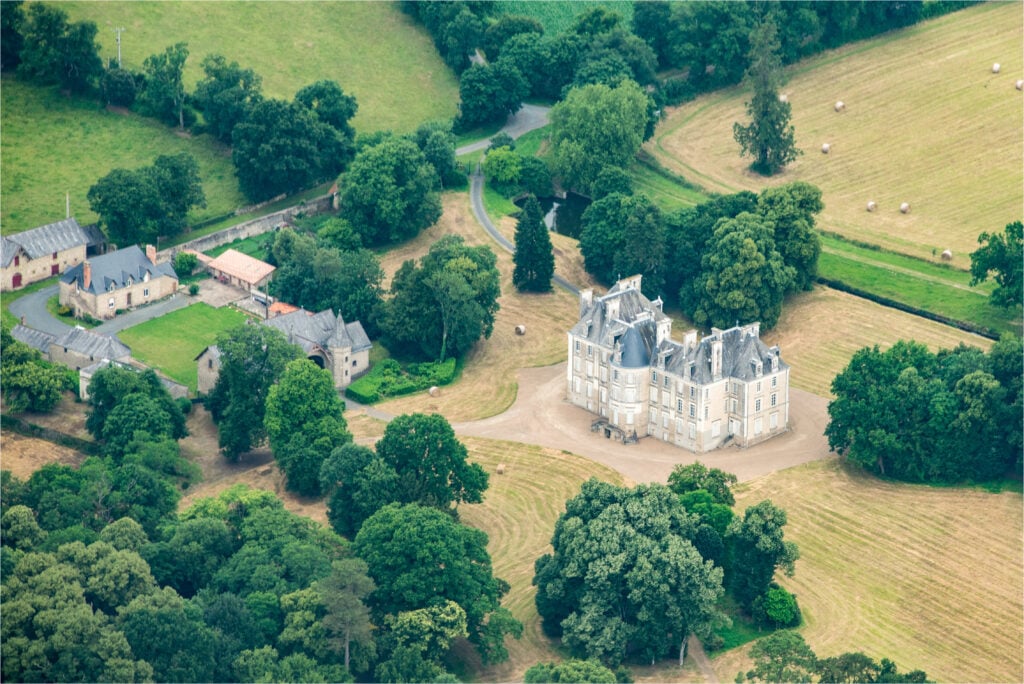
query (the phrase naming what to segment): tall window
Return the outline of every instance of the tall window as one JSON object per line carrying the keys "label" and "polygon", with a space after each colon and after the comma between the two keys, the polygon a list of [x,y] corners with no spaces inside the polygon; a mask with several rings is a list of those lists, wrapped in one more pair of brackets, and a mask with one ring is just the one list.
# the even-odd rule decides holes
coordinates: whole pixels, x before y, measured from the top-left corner
{"label": "tall window", "polygon": [[689,415],[692,419],[696,416],[696,406],[694,403],[690,403],[689,406]]}
{"label": "tall window", "polygon": [[777,387],[777,376],[773,376],[771,379],[771,387],[773,388]]}
{"label": "tall window", "polygon": [[762,404],[761,399],[756,399],[755,402],[755,411],[759,412],[762,408]]}

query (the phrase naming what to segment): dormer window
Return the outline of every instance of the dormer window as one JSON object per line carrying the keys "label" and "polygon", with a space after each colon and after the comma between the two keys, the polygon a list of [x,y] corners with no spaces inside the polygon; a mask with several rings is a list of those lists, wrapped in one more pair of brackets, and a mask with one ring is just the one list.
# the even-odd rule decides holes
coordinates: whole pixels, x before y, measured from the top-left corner
{"label": "dormer window", "polygon": [[129,287],[133,285],[133,279],[130,275],[127,279],[127,286],[129,286]]}
{"label": "dormer window", "polygon": [[143,282],[149,282],[150,278],[150,273],[147,271],[146,271],[143,277]]}
{"label": "dormer window", "polygon": [[113,292],[115,289],[115,284],[112,280],[108,285],[108,288],[107,288],[109,292]]}

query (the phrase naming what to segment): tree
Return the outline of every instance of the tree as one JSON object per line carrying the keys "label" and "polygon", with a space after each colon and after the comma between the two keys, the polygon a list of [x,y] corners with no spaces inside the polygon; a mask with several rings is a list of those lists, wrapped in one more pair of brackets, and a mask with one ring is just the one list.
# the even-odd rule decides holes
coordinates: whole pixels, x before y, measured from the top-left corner
{"label": "tree", "polygon": [[513,281],[514,286],[520,291],[547,292],[551,290],[551,280],[554,274],[555,262],[549,232],[544,222],[541,208],[535,196],[529,195],[516,226]]}
{"label": "tree", "polygon": [[774,225],[774,237],[776,246],[786,266],[793,268],[795,274],[790,291],[810,290],[817,275],[817,263],[822,247],[816,230],[814,216],[822,211],[821,190],[807,183],[798,181],[784,185],[767,188],[758,197],[757,213]]}
{"label": "tree", "polygon": [[728,578],[732,594],[744,609],[750,611],[756,598],[764,595],[771,586],[776,570],[781,568],[788,577],[793,575],[795,562],[799,557],[799,551],[795,543],[783,541],[787,518],[784,510],[766,500],[746,509],[742,520],[737,517],[730,525],[726,534],[731,553]]}
{"label": "tree", "polygon": [[736,503],[730,487],[738,482],[736,475],[721,470],[717,468],[710,468],[699,462],[686,465],[676,465],[668,478],[668,486],[674,493],[681,495],[698,490],[707,491],[712,497],[715,503],[731,506]]}
{"label": "tree", "polygon": [[722,591],[722,571],[700,557],[690,540],[696,529],[695,521],[682,508],[675,494],[662,485],[643,485],[630,489],[590,480],[584,484],[580,494],[566,503],[566,510],[557,522],[552,540],[553,554],[543,555],[535,564],[536,603],[547,635],[560,636],[573,655],[597,659],[613,667],[632,654],[652,663],[677,649],[681,660],[690,633],[706,636],[724,619],[714,605]]}
{"label": "tree", "polygon": [[627,167],[642,144],[647,116],[647,97],[635,82],[625,81],[613,89],[604,85],[589,85],[572,89],[563,101],[553,107],[550,114],[552,128],[550,138],[556,171],[561,173],[567,186],[590,193],[600,171],[607,166]]}
{"label": "tree", "polygon": [[0,3],[0,71],[9,72],[16,68],[20,62],[20,54],[24,44],[23,32],[25,23],[25,16],[22,8],[23,0],[14,0],[10,2]]}
{"label": "tree", "polygon": [[507,117],[520,109],[522,102],[529,94],[529,85],[520,72],[509,60],[500,60],[492,64],[474,64],[461,75],[459,88],[460,100],[459,126],[465,131],[488,122],[503,122]]}
{"label": "tree", "polygon": [[[487,536],[484,532],[455,522],[451,516],[436,509],[415,505],[390,504],[379,510],[364,523],[353,543],[354,554],[365,560],[377,588],[368,598],[376,616],[419,610],[451,601],[464,611],[469,641],[475,645],[485,663],[498,662],[508,657],[502,643],[507,632],[518,638],[523,627],[499,604],[510,585],[492,575],[490,555],[486,552]],[[500,624],[503,630],[487,630],[492,623]]]}
{"label": "tree", "polygon": [[357,114],[358,104],[353,96],[345,94],[337,82],[330,80],[321,80],[302,88],[295,95],[296,102],[315,114],[318,119],[338,133],[343,145],[347,148],[344,153],[347,159],[351,157],[351,146],[356,134],[349,121]]}
{"label": "tree", "polygon": [[439,681],[445,673],[442,661],[454,640],[468,637],[466,612],[456,603],[448,599],[440,605],[411,611],[404,611],[395,616],[386,616],[385,621],[385,649],[388,654],[376,668],[375,674],[378,681],[396,683],[422,681]]}
{"label": "tree", "polygon": [[222,55],[212,54],[205,56],[201,64],[205,77],[197,83],[193,97],[214,137],[227,144],[231,144],[233,128],[239,123],[246,120],[253,106],[262,100],[261,88],[262,80],[253,70],[240,67],[237,62],[229,62]]}
{"label": "tree", "polygon": [[797,627],[801,621],[801,613],[795,596],[782,587],[773,584],[765,593],[754,600],[752,607],[752,612],[756,621],[761,624],[773,628]]}
{"label": "tree", "polygon": [[664,282],[663,272],[665,235],[663,214],[646,195],[629,196],[618,193],[613,193],[593,203],[585,210],[581,219],[580,248],[587,271],[604,283],[614,283],[620,278],[635,274],[642,274],[642,291],[647,296],[653,298],[659,295]]}
{"label": "tree", "polygon": [[338,395],[329,372],[307,359],[296,359],[287,364],[277,384],[270,387],[265,404],[264,425],[272,451],[287,480],[288,488],[302,495],[315,496],[320,494],[320,472],[325,458],[336,448],[351,440],[343,414],[344,406]]}
{"label": "tree", "polygon": [[332,451],[321,467],[320,475],[321,491],[328,495],[328,519],[336,532],[348,538],[353,538],[364,521],[383,506],[400,500],[399,493],[398,474],[393,467],[377,456],[372,449],[359,445],[348,443]]}
{"label": "tree", "polygon": [[270,388],[282,374],[288,362],[301,357],[299,348],[290,344],[281,332],[267,326],[251,326],[245,325],[218,335],[217,344],[221,354],[221,368],[215,385],[207,399],[207,406],[218,425],[220,446],[223,454],[230,460],[237,460],[240,455],[259,445],[266,435],[264,426],[265,404]]}
{"label": "tree", "polygon": [[[103,439],[109,421],[115,410],[123,404],[131,404],[139,396],[154,400],[165,418],[154,417],[155,424],[160,426],[159,433],[166,434],[176,440],[188,435],[183,412],[151,369],[140,372],[133,369],[112,365],[95,373],[89,385],[89,407],[86,420],[86,428],[96,440]],[[122,420],[124,432],[131,431],[132,423],[128,420]]]}
{"label": "tree", "polygon": [[669,66],[670,47],[667,35],[671,25],[671,4],[664,0],[650,0],[652,1],[634,2],[632,29],[635,35],[647,42],[657,57],[660,66]]}
{"label": "tree", "polygon": [[138,597],[126,606],[120,614],[118,622],[134,654],[153,666],[154,679],[161,681],[211,681],[216,658],[213,649],[215,642],[213,631],[203,623],[198,607],[184,600],[171,589],[166,587],[154,593]]}
{"label": "tree", "polygon": [[[317,111],[301,103],[270,99],[254,103],[248,117],[235,125],[232,134],[232,157],[243,193],[252,201],[260,202],[281,194],[294,193],[335,176],[342,170],[351,158],[351,139],[345,132],[321,120]],[[328,112],[336,114],[338,110],[329,108]],[[335,124],[334,117],[328,115]]]}
{"label": "tree", "polygon": [[184,87],[183,76],[184,67],[189,55],[187,43],[180,42],[166,48],[164,52],[147,57],[144,62],[146,81],[145,87],[141,94],[140,102],[145,112],[169,123],[177,123],[181,131],[185,128],[184,112],[187,94]]}
{"label": "tree", "polygon": [[18,75],[45,85],[55,83],[75,94],[84,93],[94,86],[104,71],[95,40],[98,30],[94,22],[82,22],[68,23],[66,11],[55,7],[34,4],[29,6],[27,19],[24,23],[23,46],[19,53]]}
{"label": "tree", "polygon": [[332,571],[329,576],[317,582],[314,586],[325,609],[325,614],[322,620],[323,626],[331,636],[330,643],[333,650],[344,650],[344,669],[350,670],[350,652],[353,641],[365,649],[373,645],[373,627],[365,599],[376,587],[368,575],[368,566],[360,558],[347,558],[332,563]]}
{"label": "tree", "polygon": [[701,262],[702,274],[696,287],[698,300],[691,316],[696,324],[723,328],[758,321],[766,328],[774,327],[781,314],[783,297],[791,286],[795,276],[795,270],[785,264],[775,245],[773,225],[757,216],[744,213],[731,220],[723,219],[716,226]]}
{"label": "tree", "polygon": [[780,59],[776,25],[773,19],[767,18],[751,33],[750,62],[747,77],[752,83],[754,91],[753,97],[747,104],[747,112],[751,119],[750,123],[744,126],[737,122],[733,126],[734,139],[741,145],[741,156],[750,155],[754,159],[750,168],[760,174],[768,176],[773,175],[802,153],[795,146],[794,130],[791,124],[791,106],[789,102],[780,100],[778,90],[780,85],[782,64]]}
{"label": "tree", "polygon": [[991,301],[996,305],[1010,308],[1021,304],[1024,297],[1024,252],[1022,237],[1024,233],[1024,225],[1020,220],[1006,225],[1004,232],[990,234],[984,231],[977,240],[982,246],[970,254],[971,262],[972,285],[985,281],[992,272],[998,287],[991,293]]}
{"label": "tree", "polygon": [[435,169],[441,181],[442,187],[450,187],[465,184],[465,172],[455,156],[456,143],[451,121],[433,121],[421,124],[412,135],[412,139],[420,149],[426,159]]}
{"label": "tree", "polygon": [[780,631],[756,641],[750,650],[750,655],[754,662],[754,668],[746,673],[746,678],[754,683],[758,681],[777,683],[790,682],[799,683],[812,681],[816,669],[817,661],[814,653],[799,633],[791,631]]}
{"label": "tree", "polygon": [[9,410],[16,413],[26,411],[45,413],[51,411],[61,399],[63,391],[74,389],[75,384],[65,369],[60,366],[44,361],[38,351],[19,341],[13,339],[5,326],[0,333],[0,368],[3,375],[4,400]]}
{"label": "tree", "polygon": [[467,462],[468,451],[456,438],[453,430],[442,415],[411,414],[398,416],[387,425],[383,436],[376,444],[377,455],[398,474],[396,502],[415,503],[447,511],[453,504],[481,502],[488,485],[488,475],[479,464]]}
{"label": "tree", "polygon": [[519,183],[522,165],[522,157],[508,146],[489,149],[484,161],[483,169],[489,185],[507,197],[513,195]]}
{"label": "tree", "polygon": [[531,667],[526,671],[524,676],[526,684],[542,684],[563,682],[572,683],[615,684],[618,680],[615,673],[596,660],[586,660],[571,659],[557,663],[539,663]]}
{"label": "tree", "polygon": [[444,360],[449,357],[459,358],[466,354],[481,337],[489,338],[493,328],[495,314],[499,308],[500,280],[493,251],[487,246],[467,247],[460,236],[449,235],[434,243],[418,267],[411,261],[405,262],[392,279],[391,297],[384,305],[381,328],[392,351],[430,360]]}
{"label": "tree", "polygon": [[490,63],[498,60],[503,46],[513,37],[517,35],[528,35],[533,41],[542,37],[544,33],[543,25],[533,17],[510,14],[504,14],[488,26],[484,33],[482,46]]}
{"label": "tree", "polygon": [[172,425],[169,415],[159,403],[145,394],[138,393],[125,396],[110,413],[104,423],[102,433],[105,453],[119,463],[123,457],[128,444],[134,440],[137,432],[145,432],[148,437],[157,440],[172,435]]}
{"label": "tree", "polygon": [[689,71],[689,79],[697,90],[708,90],[740,81],[747,66],[751,30],[754,22],[753,7],[745,3],[672,3],[671,20],[667,36],[671,66]]}
{"label": "tree", "polygon": [[343,213],[359,234],[364,245],[377,245],[406,240],[416,236],[421,230],[434,224],[441,215],[438,173],[419,148],[409,139],[391,138],[359,152],[345,177],[341,201]]}
{"label": "tree", "polygon": [[115,169],[101,179],[89,189],[87,196],[91,209],[97,213],[110,238],[121,244],[155,243],[158,237],[168,237],[176,235],[184,229],[188,212],[195,207],[206,207],[206,200],[201,181],[198,164],[189,153],[180,153],[176,155],[161,155],[155,159],[153,165],[134,170]]}

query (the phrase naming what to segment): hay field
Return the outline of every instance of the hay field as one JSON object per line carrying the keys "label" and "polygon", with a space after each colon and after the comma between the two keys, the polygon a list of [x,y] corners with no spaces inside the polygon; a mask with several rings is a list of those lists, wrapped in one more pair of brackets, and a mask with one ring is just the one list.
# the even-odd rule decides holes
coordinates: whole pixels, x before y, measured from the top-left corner
{"label": "hay field", "polygon": [[[802,553],[793,578],[783,578],[782,584],[797,594],[806,621],[800,632],[820,657],[861,649],[873,658],[889,657],[902,669],[924,668],[932,681],[973,682],[1019,682],[1024,680],[1021,645],[1022,609],[1022,503],[1020,494],[890,483],[844,468],[840,461],[831,459],[799,466],[739,485],[736,494],[738,510],[767,498],[788,511],[786,538],[797,543]],[[732,681],[738,671],[748,669],[747,646],[717,656],[712,663],[721,681]]]}
{"label": "hay field", "polygon": [[347,94],[354,94],[360,107],[352,125],[361,132],[391,129],[405,133],[425,120],[455,116],[458,97],[458,81],[437,54],[428,34],[392,2],[192,2],[77,2],[60,4],[73,20],[91,20],[97,24],[101,58],[117,57],[115,26],[127,28],[121,37],[124,65],[139,70],[146,57],[178,42],[188,42],[190,53],[185,72],[186,87],[191,90],[202,76],[200,64],[205,55],[217,52],[262,76],[265,96],[290,99],[298,89],[320,79],[336,80]]}
{"label": "hay field", "polygon": [[[439,397],[431,397],[425,392],[395,399],[378,405],[381,410],[395,414],[418,412],[438,412],[452,422],[480,419],[500,413],[514,402],[517,390],[516,373],[519,368],[549,365],[561,361],[566,353],[566,331],[575,324],[578,311],[577,298],[558,288],[547,294],[522,294],[517,292],[511,282],[513,266],[512,257],[489,238],[472,215],[466,193],[447,193],[443,199],[444,213],[439,222],[414,240],[388,252],[381,259],[383,269],[390,277],[404,260],[417,258],[426,253],[433,242],[449,233],[462,235],[469,245],[489,245],[497,256],[501,279],[501,294],[492,337],[479,342],[466,358],[461,376],[455,383],[442,389]],[[578,250],[553,236],[560,253],[556,258],[558,272],[574,281],[580,270]],[[528,332],[522,336],[515,335],[514,327],[525,323]],[[502,223],[503,232],[514,228],[514,221],[506,218]]]}
{"label": "hay field", "polygon": [[[665,165],[711,191],[757,190],[770,184],[802,179],[821,187],[825,206],[819,222],[824,229],[920,257],[933,258],[932,250],[952,249],[956,266],[966,268],[981,231],[998,231],[1011,221],[1020,220],[1024,182],[1024,109],[1014,81],[1024,76],[1024,4],[999,2],[980,5],[807,60],[789,68],[789,83],[782,89],[792,104],[796,141],[805,154],[778,176],[768,181],[749,171],[732,136],[732,123],[747,120],[744,105],[751,91],[737,88],[703,97],[671,112],[647,148]],[[838,99],[846,102],[846,111],[837,114],[832,107]],[[864,211],[869,199],[879,204],[874,214]],[[912,205],[909,215],[898,212],[901,201]],[[819,152],[825,141],[833,146],[830,155]],[[1002,64],[1000,74],[990,73],[994,62]]]}
{"label": "hay field", "polygon": [[832,378],[845,368],[853,354],[861,348],[877,344],[884,349],[901,339],[912,339],[927,345],[933,351],[942,348],[953,348],[960,342],[986,350],[993,344],[991,340],[933,321],[879,305],[864,299],[819,285],[813,291],[796,295],[787,300],[777,327],[762,334],[762,338],[768,345],[779,345],[783,359],[791,366],[791,383],[796,387],[829,398]]}

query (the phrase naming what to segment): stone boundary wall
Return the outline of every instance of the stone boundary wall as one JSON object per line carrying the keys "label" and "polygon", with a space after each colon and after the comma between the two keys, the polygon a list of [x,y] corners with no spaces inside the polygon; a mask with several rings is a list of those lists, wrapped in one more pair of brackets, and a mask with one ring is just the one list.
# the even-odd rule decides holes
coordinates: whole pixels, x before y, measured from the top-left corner
{"label": "stone boundary wall", "polygon": [[208,235],[162,250],[158,254],[158,261],[169,261],[180,251],[187,249],[203,252],[232,242],[237,239],[243,239],[272,231],[283,222],[290,222],[298,213],[306,216],[321,214],[334,209],[335,195],[329,194],[303,202],[298,205],[232,226]]}

